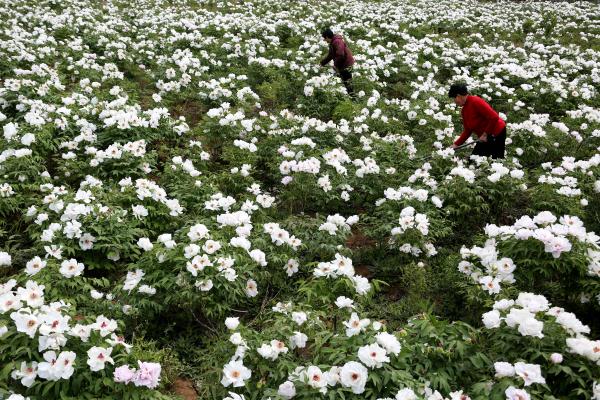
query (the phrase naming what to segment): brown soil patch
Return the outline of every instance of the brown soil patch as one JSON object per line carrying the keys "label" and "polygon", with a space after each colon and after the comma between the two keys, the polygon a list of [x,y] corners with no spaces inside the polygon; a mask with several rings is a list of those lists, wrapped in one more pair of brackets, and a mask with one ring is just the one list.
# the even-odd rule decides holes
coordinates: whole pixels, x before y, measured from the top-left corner
{"label": "brown soil patch", "polygon": [[386,294],[389,300],[392,301],[396,301],[400,299],[406,295],[406,291],[401,287],[398,285],[393,285],[395,286],[390,286]]}
{"label": "brown soil patch", "polygon": [[184,116],[189,127],[192,129],[197,126],[199,122],[202,118],[206,111],[205,106],[197,100],[189,99],[184,100],[174,104],[169,111],[172,117],[175,119],[179,118],[180,116]]}
{"label": "brown soil patch", "polygon": [[309,360],[313,358],[312,357],[313,355],[311,350],[307,347],[303,348],[297,348],[296,351],[299,356],[305,360]]}
{"label": "brown soil patch", "polygon": [[363,277],[367,278],[371,278],[373,274],[370,268],[372,268],[370,266],[366,265],[358,265],[354,267],[355,271],[355,273]]}
{"label": "brown soil patch", "polygon": [[374,247],[376,243],[373,239],[371,239],[366,236],[358,229],[354,229],[351,235],[346,241],[346,247],[352,249],[367,248]]}
{"label": "brown soil patch", "polygon": [[173,392],[185,400],[197,400],[198,398],[197,394],[195,390],[191,381],[183,378],[177,378],[173,385]]}

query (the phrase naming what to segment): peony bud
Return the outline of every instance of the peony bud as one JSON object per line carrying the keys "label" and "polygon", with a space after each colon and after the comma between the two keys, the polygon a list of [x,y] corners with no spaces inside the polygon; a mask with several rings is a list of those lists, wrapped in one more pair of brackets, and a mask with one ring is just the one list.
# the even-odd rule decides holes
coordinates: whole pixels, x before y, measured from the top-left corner
{"label": "peony bud", "polygon": [[227,319],[226,317],[225,323],[226,327],[231,330],[235,330],[239,325],[239,318],[237,317],[228,317]]}
{"label": "peony bud", "polygon": [[559,353],[552,353],[550,357],[551,362],[555,364],[559,364],[562,363],[563,359],[563,355]]}

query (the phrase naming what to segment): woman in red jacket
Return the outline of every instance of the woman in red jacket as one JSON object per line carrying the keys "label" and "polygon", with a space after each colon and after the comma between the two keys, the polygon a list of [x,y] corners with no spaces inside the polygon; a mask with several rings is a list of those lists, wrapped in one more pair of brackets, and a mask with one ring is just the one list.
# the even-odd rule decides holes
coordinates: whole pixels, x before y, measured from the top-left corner
{"label": "woman in red jacket", "polygon": [[354,63],[354,59],[352,53],[344,41],[341,35],[334,34],[330,28],[328,28],[322,31],[322,37],[329,45],[329,50],[328,55],[320,62],[321,66],[324,66],[332,60],[334,61],[334,68],[341,78],[344,85],[349,95],[353,96],[354,92],[351,82],[352,77],[351,68]]}
{"label": "woman in red jacket", "polygon": [[501,119],[496,111],[484,100],[477,96],[469,95],[467,85],[458,83],[451,86],[449,92],[449,97],[454,99],[455,104],[462,107],[461,113],[464,127],[462,134],[456,140],[452,146],[453,149],[463,144],[470,135],[474,132],[478,137],[478,141],[473,150],[472,155],[485,156],[491,156],[493,159],[504,158],[506,134],[506,123]]}

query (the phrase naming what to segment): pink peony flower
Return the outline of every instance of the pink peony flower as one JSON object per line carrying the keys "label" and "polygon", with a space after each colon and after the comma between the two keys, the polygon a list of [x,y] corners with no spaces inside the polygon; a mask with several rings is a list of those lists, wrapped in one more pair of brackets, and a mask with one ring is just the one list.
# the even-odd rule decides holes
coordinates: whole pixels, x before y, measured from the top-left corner
{"label": "pink peony flower", "polygon": [[133,380],[134,386],[144,386],[153,389],[157,387],[160,379],[161,367],[159,363],[155,363],[138,361],[139,368]]}
{"label": "pink peony flower", "polygon": [[114,381],[118,383],[123,383],[127,384],[131,382],[134,378],[136,375],[136,370],[126,365],[124,365],[115,369],[114,374]]}

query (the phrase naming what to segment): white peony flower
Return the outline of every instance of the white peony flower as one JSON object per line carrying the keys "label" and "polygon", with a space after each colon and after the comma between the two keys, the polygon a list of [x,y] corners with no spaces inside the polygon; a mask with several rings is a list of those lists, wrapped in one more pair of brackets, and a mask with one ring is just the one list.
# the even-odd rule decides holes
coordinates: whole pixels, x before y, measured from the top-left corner
{"label": "white peony flower", "polygon": [[228,317],[227,319],[226,317],[225,323],[226,327],[230,330],[236,330],[239,325],[239,318],[237,317]]}
{"label": "white peony flower", "polygon": [[541,373],[541,369],[539,365],[533,364],[527,364],[522,362],[518,362],[514,365],[515,369],[515,374],[520,377],[524,380],[524,385],[529,386],[534,383],[546,384],[546,382],[544,378]]}
{"label": "white peony flower", "polygon": [[415,392],[411,389],[409,388],[404,388],[400,390],[399,391],[395,396],[395,400],[417,400],[417,396]]}
{"label": "white peony flower", "polygon": [[245,385],[245,381],[251,377],[251,371],[243,365],[242,361],[231,361],[223,367],[223,375],[221,383],[225,388],[231,385],[234,387],[241,387]]}
{"label": "white peony flower", "polygon": [[542,321],[539,321],[534,318],[528,318],[524,320],[519,324],[518,332],[525,336],[532,336],[540,338],[543,338],[544,336],[542,332],[544,325]]}
{"label": "white peony flower", "polygon": [[360,394],[364,392],[366,383],[368,376],[368,372],[367,368],[358,362],[351,361],[344,364],[340,372],[340,381],[342,386],[346,387],[351,388],[352,392],[356,394]]}
{"label": "white peony flower", "polygon": [[515,370],[513,365],[507,362],[495,362],[494,365],[496,373],[495,372],[495,377],[498,378],[507,377],[511,377],[515,375]]}
{"label": "white peony flower", "polygon": [[515,388],[516,387],[510,386],[505,390],[506,400],[530,400],[530,397],[528,393],[524,390]]}
{"label": "white peony flower", "polygon": [[296,390],[294,384],[290,381],[286,381],[279,386],[278,391],[278,395],[279,395],[285,399],[289,399],[293,398],[296,394]]}
{"label": "white peony flower", "polygon": [[266,266],[267,264],[266,257],[265,253],[262,250],[256,249],[253,250],[249,252],[249,254],[252,259],[261,266]]}
{"label": "white peony flower", "polygon": [[497,310],[492,310],[488,312],[487,312],[482,315],[482,321],[484,324],[486,328],[491,329],[500,327],[501,320],[499,311]]}
{"label": "white peony flower", "polygon": [[307,384],[312,387],[318,389],[323,388],[327,385],[327,381],[325,378],[323,373],[319,367],[315,366],[309,366],[306,370]]}
{"label": "white peony flower", "polygon": [[303,333],[296,331],[293,333],[295,334],[290,337],[291,345],[291,349],[298,348],[304,348],[308,339],[307,335]]}
{"label": "white peony flower", "polygon": [[31,387],[35,381],[38,374],[37,370],[38,362],[33,362],[29,365],[25,362],[21,362],[20,369],[12,371],[11,376],[13,379],[18,380],[20,379],[21,384],[26,387]]}
{"label": "white peony flower", "polygon": [[64,277],[69,278],[79,276],[81,275],[84,269],[83,263],[79,263],[74,259],[70,259],[68,260],[62,261],[59,271]]}
{"label": "white peony flower", "polygon": [[559,353],[552,353],[550,357],[551,362],[555,364],[559,364],[562,363],[563,359],[563,355]]}
{"label": "white peony flower", "polygon": [[360,319],[357,314],[353,312],[349,321],[344,321],[343,324],[347,327],[346,334],[349,338],[358,334],[367,327],[370,323],[370,319]]}
{"label": "white peony flower", "polygon": [[112,349],[111,347],[107,348],[100,347],[94,346],[87,351],[88,358],[87,363],[90,367],[91,371],[99,371],[105,368],[105,363],[109,363],[114,364],[113,360],[110,356]]}
{"label": "white peony flower", "polygon": [[338,308],[346,308],[353,309],[354,307],[354,301],[351,299],[343,296],[339,296],[336,300],[335,303]]}
{"label": "white peony flower", "polygon": [[361,362],[368,367],[373,368],[378,368],[382,367],[383,363],[389,362],[390,360],[386,353],[385,349],[381,347],[377,344],[373,344],[360,347],[358,351],[358,356]]}
{"label": "white peony flower", "polygon": [[376,335],[376,342],[380,345],[386,350],[388,354],[392,354],[397,355],[401,352],[401,346],[398,340],[395,335],[390,334],[386,332],[381,332]]}
{"label": "white peony flower", "polygon": [[149,251],[152,250],[153,246],[152,242],[148,239],[150,238],[142,237],[144,238],[140,238],[137,242],[138,247],[139,247],[145,251]]}
{"label": "white peony flower", "polygon": [[307,321],[307,316],[305,312],[292,312],[292,318],[295,323],[300,326],[301,325],[305,322]]}
{"label": "white peony flower", "polygon": [[0,251],[0,267],[5,266],[10,266],[12,261],[11,257],[8,253]]}
{"label": "white peony flower", "polygon": [[[34,337],[41,322],[39,318],[36,316],[27,312],[14,312],[10,314],[11,319],[14,321],[17,331],[24,333],[31,338]],[[28,308],[24,310],[29,310]]]}

